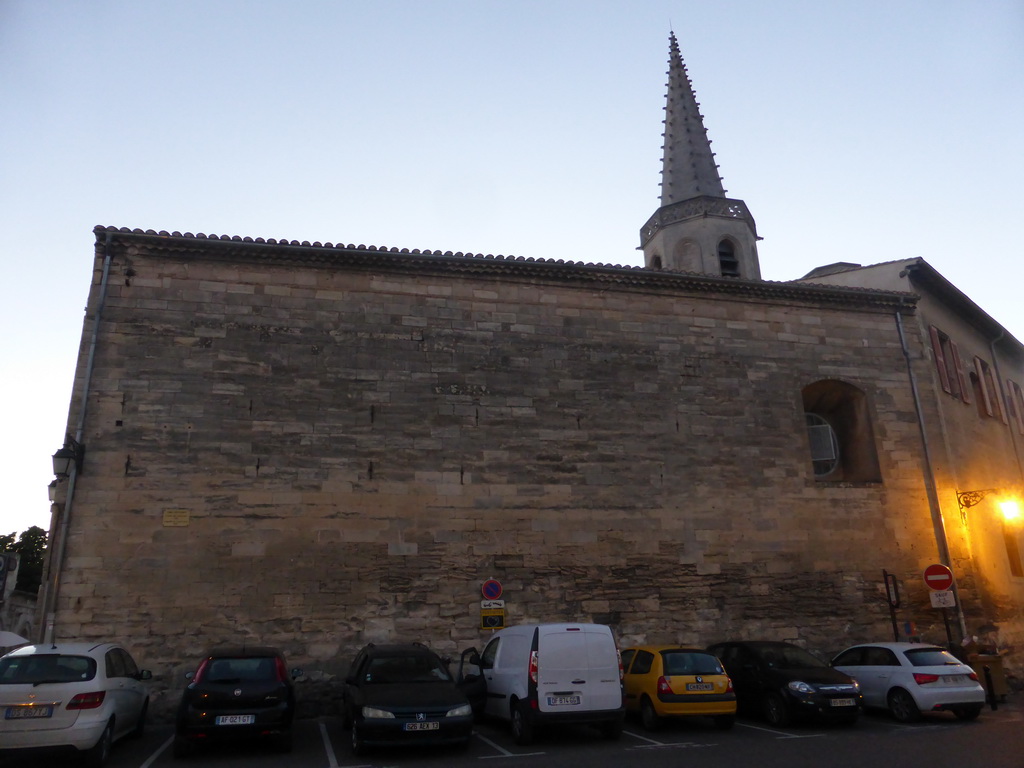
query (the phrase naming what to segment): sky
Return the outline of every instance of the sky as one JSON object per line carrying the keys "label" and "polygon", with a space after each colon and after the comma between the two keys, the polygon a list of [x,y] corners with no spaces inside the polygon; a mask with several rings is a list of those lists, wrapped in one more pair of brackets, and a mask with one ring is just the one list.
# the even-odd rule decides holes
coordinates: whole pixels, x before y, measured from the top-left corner
{"label": "sky", "polygon": [[1024,340],[1024,249],[1016,227],[1024,220],[1024,0],[406,0],[0,0],[0,253],[7,289],[0,307],[0,402],[5,411],[0,453],[0,534],[49,524],[50,457],[63,441],[93,264],[94,225],[639,265],[639,229],[658,206],[669,33],[677,34],[729,195],[744,200],[757,221],[762,278],[775,281],[798,279],[816,266],[842,261],[864,264],[921,256],[1020,340]]}

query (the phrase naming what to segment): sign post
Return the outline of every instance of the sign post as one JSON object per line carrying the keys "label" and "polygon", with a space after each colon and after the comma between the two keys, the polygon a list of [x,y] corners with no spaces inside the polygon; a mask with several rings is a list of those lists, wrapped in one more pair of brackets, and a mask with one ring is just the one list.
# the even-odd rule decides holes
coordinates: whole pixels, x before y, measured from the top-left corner
{"label": "sign post", "polygon": [[505,627],[505,601],[501,597],[503,593],[503,587],[498,579],[490,578],[481,584],[481,592],[483,599],[481,603],[481,629],[500,629]]}
{"label": "sign post", "polygon": [[954,582],[952,571],[948,566],[941,564],[930,564],[924,571],[923,575],[925,584],[932,592],[930,597],[932,606],[941,608],[949,648],[953,649],[953,642],[949,622],[947,608],[956,606],[953,594],[950,590]]}
{"label": "sign post", "polygon": [[894,638],[894,642],[899,642],[899,635],[896,614],[896,610],[900,605],[899,593],[897,580],[895,575],[887,572],[887,570],[883,569],[883,578],[886,592]]}

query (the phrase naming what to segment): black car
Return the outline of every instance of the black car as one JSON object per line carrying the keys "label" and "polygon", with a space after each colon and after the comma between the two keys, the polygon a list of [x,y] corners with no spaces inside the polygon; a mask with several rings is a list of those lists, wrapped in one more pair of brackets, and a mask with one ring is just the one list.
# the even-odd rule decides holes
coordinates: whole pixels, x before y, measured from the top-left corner
{"label": "black car", "polygon": [[186,675],[191,680],[183,693],[177,715],[174,753],[177,758],[187,756],[198,746],[212,741],[232,739],[266,739],[281,751],[290,751],[292,740],[291,730],[295,709],[295,700],[292,679],[302,673],[298,669],[289,674],[283,652],[272,647],[228,647],[215,649],[205,655],[194,674]]}
{"label": "black car", "polygon": [[858,683],[850,677],[832,668],[805,650],[791,643],[771,641],[719,642],[707,648],[721,660],[733,682],[739,711],[749,713],[760,713],[771,725],[784,726],[794,719],[811,717],[846,723],[855,722],[861,709],[862,698]]}
{"label": "black car", "polygon": [[473,710],[467,696],[455,683],[445,661],[421,643],[386,645],[367,645],[355,657],[345,681],[343,696],[343,726],[350,729],[353,754],[363,754],[370,745],[445,744],[467,745],[472,735]]}

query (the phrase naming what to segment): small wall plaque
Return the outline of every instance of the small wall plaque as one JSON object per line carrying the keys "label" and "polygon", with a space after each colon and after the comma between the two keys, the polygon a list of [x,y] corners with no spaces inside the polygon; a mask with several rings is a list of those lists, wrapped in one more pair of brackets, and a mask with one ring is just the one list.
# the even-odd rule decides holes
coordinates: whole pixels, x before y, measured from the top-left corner
{"label": "small wall plaque", "polygon": [[190,523],[190,511],[187,509],[168,509],[163,511],[163,527],[187,527]]}

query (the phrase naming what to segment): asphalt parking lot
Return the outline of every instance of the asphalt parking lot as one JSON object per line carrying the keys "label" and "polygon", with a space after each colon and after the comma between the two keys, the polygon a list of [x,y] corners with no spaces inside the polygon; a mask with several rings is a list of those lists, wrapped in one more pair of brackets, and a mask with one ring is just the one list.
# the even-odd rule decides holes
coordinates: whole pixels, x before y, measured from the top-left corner
{"label": "asphalt parking lot", "polygon": [[[732,731],[722,732],[699,720],[675,722],[656,732],[648,732],[630,719],[620,740],[611,743],[589,728],[563,728],[547,734],[528,748],[516,745],[504,724],[486,721],[478,726],[469,749],[431,748],[380,749],[365,757],[352,757],[347,733],[335,717],[297,722],[293,752],[283,755],[253,743],[213,748],[185,760],[177,760],[171,755],[172,726],[152,725],[142,738],[119,743],[114,750],[108,768],[147,768],[158,767],[205,768],[389,768],[393,766],[480,766],[484,762],[536,766],[586,764],[588,768],[617,768],[623,766],[676,767],[683,761],[710,768],[756,765],[760,768],[806,766],[872,768],[876,765],[909,765],[944,768],[1021,768],[1024,764],[1024,707],[1012,698],[993,712],[987,708],[976,722],[961,722],[947,714],[927,715],[918,723],[899,724],[884,713],[867,713],[853,726],[800,725],[776,730],[757,720],[740,718]],[[35,768],[79,764],[73,760],[7,760],[0,761],[2,768]]]}

